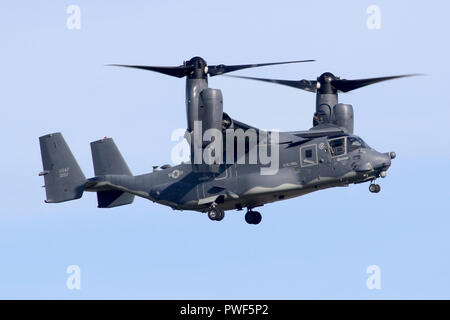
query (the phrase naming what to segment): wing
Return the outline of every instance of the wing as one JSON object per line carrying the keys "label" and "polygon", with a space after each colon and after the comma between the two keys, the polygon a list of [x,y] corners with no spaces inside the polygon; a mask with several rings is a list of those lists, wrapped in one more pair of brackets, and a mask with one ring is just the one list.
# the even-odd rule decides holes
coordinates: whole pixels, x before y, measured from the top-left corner
{"label": "wing", "polygon": [[298,137],[305,138],[312,138],[323,137],[327,136],[327,137],[339,135],[346,134],[346,130],[341,127],[333,125],[328,124],[326,125],[320,125],[313,128],[309,130],[302,131],[298,131],[286,132],[288,134],[294,135]]}

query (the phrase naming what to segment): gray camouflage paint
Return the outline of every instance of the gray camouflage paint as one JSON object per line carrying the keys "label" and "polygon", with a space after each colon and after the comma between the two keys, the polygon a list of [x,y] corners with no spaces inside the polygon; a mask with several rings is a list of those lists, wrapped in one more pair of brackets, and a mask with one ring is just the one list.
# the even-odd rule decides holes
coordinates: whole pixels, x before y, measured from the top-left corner
{"label": "gray camouflage paint", "polygon": [[[177,210],[191,210],[207,212],[213,202],[218,202],[217,206],[227,210],[258,207],[268,203],[300,196],[314,191],[368,181],[378,177],[381,171],[386,171],[391,163],[390,155],[386,153],[381,153],[369,148],[361,148],[339,156],[332,157],[326,136],[309,140],[303,144],[296,146],[280,145],[280,167],[277,175],[260,175],[260,165],[224,164],[220,166],[219,173],[197,172],[193,171],[191,164],[182,164],[172,167],[155,171],[151,173],[137,176],[121,175],[102,175],[89,179],[85,191],[96,191],[108,189],[124,191],[170,207]],[[304,162],[302,157],[307,150],[313,150],[313,164]],[[302,139],[287,133],[282,133],[285,139],[288,135],[294,142]]]}

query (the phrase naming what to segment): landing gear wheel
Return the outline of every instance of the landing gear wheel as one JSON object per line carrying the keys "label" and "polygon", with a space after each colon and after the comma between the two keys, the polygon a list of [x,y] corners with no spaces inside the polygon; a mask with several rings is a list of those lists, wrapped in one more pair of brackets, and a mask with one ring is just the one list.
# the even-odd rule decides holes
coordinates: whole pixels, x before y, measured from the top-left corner
{"label": "landing gear wheel", "polygon": [[245,220],[248,224],[252,224],[252,215],[251,211],[248,211],[245,215]]}
{"label": "landing gear wheel", "polygon": [[255,225],[260,223],[262,219],[262,217],[260,213],[256,211],[248,211],[245,215],[245,221],[249,224],[255,224]]}
{"label": "landing gear wheel", "polygon": [[255,211],[254,213],[253,211],[254,217],[253,224],[257,225],[258,224],[262,221],[262,216],[259,212]]}
{"label": "landing gear wheel", "polygon": [[225,214],[223,209],[217,207],[212,207],[208,213],[208,216],[211,220],[216,221],[221,221],[224,217]]}
{"label": "landing gear wheel", "polygon": [[373,193],[378,193],[382,190],[381,189],[380,185],[376,184],[370,184],[369,189],[370,192]]}

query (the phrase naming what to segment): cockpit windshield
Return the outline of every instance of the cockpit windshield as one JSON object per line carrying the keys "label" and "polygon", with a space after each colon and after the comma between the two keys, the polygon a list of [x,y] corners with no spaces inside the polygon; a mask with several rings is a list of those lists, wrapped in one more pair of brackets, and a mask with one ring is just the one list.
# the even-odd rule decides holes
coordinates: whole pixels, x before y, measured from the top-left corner
{"label": "cockpit windshield", "polygon": [[369,146],[360,138],[356,136],[350,136],[348,137],[343,137],[335,138],[328,140],[330,151],[332,156],[340,156],[358,149],[365,148],[369,148]]}
{"label": "cockpit windshield", "polygon": [[339,137],[341,138],[336,138],[328,140],[329,145],[330,147],[330,151],[332,156],[337,156],[344,155],[346,152],[346,138],[344,137]]}
{"label": "cockpit windshield", "polygon": [[347,152],[351,152],[358,149],[363,148],[368,148],[368,146],[361,138],[354,136],[350,137],[347,137]]}

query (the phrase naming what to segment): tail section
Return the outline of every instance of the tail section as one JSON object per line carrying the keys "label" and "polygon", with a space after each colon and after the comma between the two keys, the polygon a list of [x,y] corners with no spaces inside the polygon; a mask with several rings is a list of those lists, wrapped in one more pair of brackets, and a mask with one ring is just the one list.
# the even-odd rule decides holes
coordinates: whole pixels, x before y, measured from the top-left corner
{"label": "tail section", "polygon": [[[95,175],[97,176],[108,175],[123,175],[132,176],[131,172],[114,142],[111,138],[106,138],[91,143],[91,149]],[[97,191],[98,207],[101,208],[110,208],[123,205],[131,204],[134,199],[134,195],[126,192],[115,190]]]}
{"label": "tail section", "polygon": [[118,149],[112,139],[103,139],[91,143],[91,148],[95,174],[97,176],[103,176],[102,180],[110,183],[107,185],[98,185],[91,180],[86,179],[61,133],[54,133],[39,137],[43,166],[43,170],[39,175],[44,176],[46,192],[46,203],[57,203],[81,198],[84,191],[97,191],[98,208],[109,208],[133,203],[134,197],[132,194],[118,190],[123,188],[114,185],[110,182],[114,180],[114,176],[132,176],[131,172],[128,167]]}
{"label": "tail section", "polygon": [[81,198],[84,190],[86,179],[61,133],[54,133],[43,136],[39,138],[43,165],[43,171],[39,174],[44,176],[46,193],[46,203],[57,203]]}
{"label": "tail section", "polygon": [[97,176],[110,174],[125,175],[132,175],[131,172],[114,142],[111,138],[105,138],[91,143],[91,149],[95,175]]}

